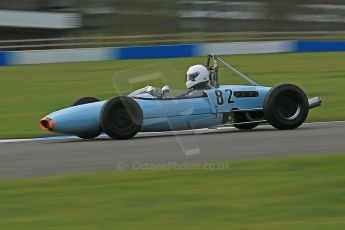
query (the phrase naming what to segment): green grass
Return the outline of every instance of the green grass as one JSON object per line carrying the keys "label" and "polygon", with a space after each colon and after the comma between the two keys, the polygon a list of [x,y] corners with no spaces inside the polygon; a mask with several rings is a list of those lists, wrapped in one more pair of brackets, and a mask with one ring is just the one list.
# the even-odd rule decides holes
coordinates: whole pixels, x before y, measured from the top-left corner
{"label": "green grass", "polygon": [[[43,116],[55,110],[68,106],[76,99],[81,96],[95,96],[101,99],[107,99],[117,94],[113,83],[114,73],[118,73],[115,78],[118,84],[128,81],[128,77],[144,75],[149,79],[158,78],[134,84],[132,88],[138,87],[149,84],[161,86],[167,81],[172,88],[182,88],[187,67],[197,63],[204,63],[206,58],[198,58],[167,59],[159,60],[142,60],[70,63],[0,67],[0,138],[47,135],[48,133],[40,130],[38,126],[38,120]],[[322,108],[317,109],[310,114],[309,121],[345,120],[345,107],[343,103],[345,96],[345,53],[335,53],[270,54],[254,55],[236,55],[225,59],[229,61],[240,70],[250,76],[260,84],[272,86],[279,83],[288,82],[297,84],[304,88],[309,96],[321,96],[324,102]],[[223,68],[220,74],[221,83],[240,83],[235,77],[231,77]],[[129,90],[129,86],[122,86],[125,92]]]}
{"label": "green grass", "polygon": [[0,229],[167,229],[226,229],[271,230],[344,229],[345,223],[345,155],[325,155],[321,156],[280,158],[270,160],[235,161],[230,163],[230,170],[193,170],[163,169],[86,174],[41,178],[0,181]]}

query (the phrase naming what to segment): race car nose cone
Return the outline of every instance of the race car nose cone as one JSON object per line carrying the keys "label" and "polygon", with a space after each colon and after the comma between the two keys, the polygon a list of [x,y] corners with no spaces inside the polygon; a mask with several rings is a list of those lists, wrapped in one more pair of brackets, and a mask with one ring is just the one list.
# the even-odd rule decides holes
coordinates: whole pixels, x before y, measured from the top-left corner
{"label": "race car nose cone", "polygon": [[44,117],[40,120],[39,125],[40,123],[40,128],[44,130],[47,130],[52,131],[54,128],[54,122],[51,118],[47,117]]}

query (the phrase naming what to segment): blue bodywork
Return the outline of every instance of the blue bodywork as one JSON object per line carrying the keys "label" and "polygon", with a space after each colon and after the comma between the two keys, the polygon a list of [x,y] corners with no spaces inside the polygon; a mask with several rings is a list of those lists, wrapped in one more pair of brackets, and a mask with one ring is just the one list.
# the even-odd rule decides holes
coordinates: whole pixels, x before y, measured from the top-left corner
{"label": "blue bodywork", "polygon": [[[239,111],[254,110],[262,110],[265,97],[271,87],[236,85],[222,85],[217,88],[212,87],[204,91],[204,96],[195,98],[171,98],[161,99],[149,97],[145,94],[137,95],[134,98],[142,110],[144,118],[141,130],[141,132],[178,130],[204,128],[218,126],[224,123],[224,116],[228,116],[229,112],[235,110]],[[87,133],[97,132],[100,128],[100,116],[103,105],[108,101],[102,101],[71,107],[54,112],[45,117],[54,122],[54,126],[51,130],[55,132],[67,134],[80,135]],[[257,92],[256,96],[248,96],[236,97],[236,92]]]}
{"label": "blue bodywork", "polygon": [[[150,86],[134,91],[126,97],[118,97],[105,101],[99,101],[95,98],[85,97],[80,99],[71,107],[52,113],[41,119],[40,124],[43,129],[66,134],[73,134],[85,139],[93,138],[104,132],[113,139],[127,139],[133,137],[138,131],[145,132],[156,132],[204,128],[213,128],[229,122],[239,129],[251,129],[266,121],[278,129],[294,129],[300,126],[306,119],[310,108],[321,106],[321,101],[317,96],[308,100],[303,90],[293,84],[282,84],[272,88],[259,85],[251,79],[217,56],[208,54],[206,67],[209,72],[209,79],[204,78],[203,84],[210,84],[203,90],[193,90],[175,97],[168,94],[170,90],[168,86],[158,89]],[[219,63],[252,85],[219,85],[218,77]]]}

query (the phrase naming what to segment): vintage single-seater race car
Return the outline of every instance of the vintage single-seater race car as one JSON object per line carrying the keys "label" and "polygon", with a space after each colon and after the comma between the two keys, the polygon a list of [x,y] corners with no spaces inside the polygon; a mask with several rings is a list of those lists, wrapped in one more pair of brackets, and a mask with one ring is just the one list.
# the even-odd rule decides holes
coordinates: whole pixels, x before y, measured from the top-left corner
{"label": "vintage single-seater race car", "polygon": [[[39,123],[42,129],[64,134],[70,134],[87,139],[94,138],[103,133],[114,139],[128,139],[134,136],[139,132],[153,132],[206,128],[213,128],[226,124],[230,124],[239,129],[252,129],[262,123],[268,123],[278,129],[284,130],[298,128],[306,119],[310,109],[321,105],[321,101],[317,96],[308,100],[303,90],[292,84],[283,84],[273,87],[260,86],[220,58],[213,55],[207,55],[207,66],[210,76],[209,87],[196,94],[185,94],[174,96],[169,96],[169,87],[165,86],[161,90],[151,87],[145,87],[126,96],[118,96],[109,100],[101,101],[92,97],[85,97],[78,100],[70,107],[52,113],[42,118]],[[218,80],[218,63],[220,63],[251,84],[249,85],[219,85]]]}

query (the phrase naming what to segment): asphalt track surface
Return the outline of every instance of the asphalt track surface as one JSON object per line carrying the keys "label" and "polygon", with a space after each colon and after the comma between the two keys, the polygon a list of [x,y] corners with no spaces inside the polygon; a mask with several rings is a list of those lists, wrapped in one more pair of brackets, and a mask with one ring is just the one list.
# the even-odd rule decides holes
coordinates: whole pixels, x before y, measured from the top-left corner
{"label": "asphalt track surface", "polygon": [[250,131],[241,131],[234,128],[224,128],[216,130],[201,130],[193,134],[189,131],[176,133],[152,134],[142,134],[130,140],[120,141],[101,138],[94,140],[65,139],[51,140],[41,140],[5,143],[0,143],[0,179],[20,178],[55,175],[83,172],[91,172],[130,169],[128,168],[141,169],[156,167],[163,165],[174,165],[182,163],[209,162],[224,160],[249,159],[296,155],[339,153],[345,153],[345,122],[308,123],[295,130],[284,131],[276,130],[269,126],[262,126]]}

